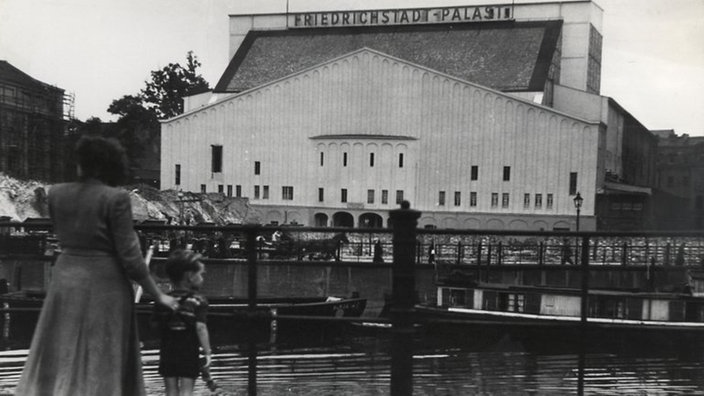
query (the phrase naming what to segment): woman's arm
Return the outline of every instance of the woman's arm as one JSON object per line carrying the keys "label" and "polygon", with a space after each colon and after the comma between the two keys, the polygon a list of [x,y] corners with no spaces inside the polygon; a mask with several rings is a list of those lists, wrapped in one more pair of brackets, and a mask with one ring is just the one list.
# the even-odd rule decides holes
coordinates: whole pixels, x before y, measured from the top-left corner
{"label": "woman's arm", "polygon": [[154,296],[155,301],[163,305],[172,309],[176,309],[178,306],[178,301],[176,298],[169,295],[163,292],[156,284],[155,280],[148,274],[141,279],[137,279],[136,282],[148,293]]}
{"label": "woman's arm", "polygon": [[166,294],[158,287],[150,274],[142,256],[138,239],[133,225],[131,205],[129,194],[125,191],[120,191],[113,201],[110,212],[109,227],[119,261],[125,269],[129,277],[136,281],[145,291],[153,296],[156,302],[173,309],[178,308],[178,301],[173,297]]}

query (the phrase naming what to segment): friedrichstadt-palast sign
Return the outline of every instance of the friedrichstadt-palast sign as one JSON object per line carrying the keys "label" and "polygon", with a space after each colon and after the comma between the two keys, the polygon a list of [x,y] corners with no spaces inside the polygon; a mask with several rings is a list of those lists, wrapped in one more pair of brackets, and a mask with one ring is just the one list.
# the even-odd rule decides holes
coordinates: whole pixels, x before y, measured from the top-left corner
{"label": "friedrichstadt-palast sign", "polygon": [[451,23],[504,21],[513,20],[513,7],[509,5],[492,5],[490,6],[468,6],[433,8],[374,10],[340,11],[297,13],[290,13],[288,19],[288,28],[312,28],[354,26],[374,26],[420,24]]}

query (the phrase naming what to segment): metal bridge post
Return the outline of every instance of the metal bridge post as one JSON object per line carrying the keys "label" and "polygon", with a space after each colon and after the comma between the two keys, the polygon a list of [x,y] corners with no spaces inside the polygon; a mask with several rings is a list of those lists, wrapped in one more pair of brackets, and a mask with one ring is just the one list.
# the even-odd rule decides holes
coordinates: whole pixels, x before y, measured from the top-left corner
{"label": "metal bridge post", "polygon": [[581,259],[580,263],[581,275],[581,309],[580,332],[580,346],[578,364],[578,395],[584,395],[584,381],[585,359],[587,338],[588,334],[587,321],[589,303],[588,305],[589,277],[589,249],[590,237],[586,235],[582,237]]}
{"label": "metal bridge post", "polygon": [[246,239],[245,245],[247,254],[248,282],[248,309],[247,313],[248,327],[248,396],[256,396],[257,392],[257,351],[255,334],[256,322],[257,278],[257,261],[258,249],[256,240],[259,230],[259,225],[249,225],[244,228]]}
{"label": "metal bridge post", "polygon": [[411,210],[409,201],[403,201],[400,209],[390,211],[390,217],[393,228],[392,298],[390,311],[393,337],[392,343],[391,392],[391,396],[407,396],[413,394],[413,312],[416,294],[415,289],[415,253],[417,220],[420,215],[419,211]]}

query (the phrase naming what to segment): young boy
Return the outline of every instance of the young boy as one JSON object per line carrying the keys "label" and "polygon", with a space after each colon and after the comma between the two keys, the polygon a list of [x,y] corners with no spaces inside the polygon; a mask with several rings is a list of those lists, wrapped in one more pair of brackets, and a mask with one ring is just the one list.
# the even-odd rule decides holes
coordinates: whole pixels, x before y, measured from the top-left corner
{"label": "young boy", "polygon": [[177,249],[171,253],[166,264],[166,271],[172,284],[172,290],[169,294],[179,299],[179,307],[174,311],[155,305],[153,320],[160,330],[161,343],[159,373],[164,378],[167,396],[176,395],[192,395],[195,381],[198,377],[202,366],[199,361],[199,346],[205,356],[205,368],[209,367],[211,360],[211,350],[206,320],[208,304],[206,299],[197,292],[202,285],[205,272],[204,265],[201,261],[202,255],[189,250]]}

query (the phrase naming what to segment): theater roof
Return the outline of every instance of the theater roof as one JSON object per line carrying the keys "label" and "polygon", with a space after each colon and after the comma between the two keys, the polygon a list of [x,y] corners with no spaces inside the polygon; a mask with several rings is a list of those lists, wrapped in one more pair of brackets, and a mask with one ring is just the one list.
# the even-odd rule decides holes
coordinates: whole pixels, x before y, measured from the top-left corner
{"label": "theater roof", "polygon": [[364,47],[368,47],[404,60],[442,72],[455,77],[502,91],[542,91],[547,77],[549,68],[558,45],[562,21],[546,21],[480,23],[400,26],[273,30],[250,31],[233,57],[213,92],[240,92],[283,77]]}

